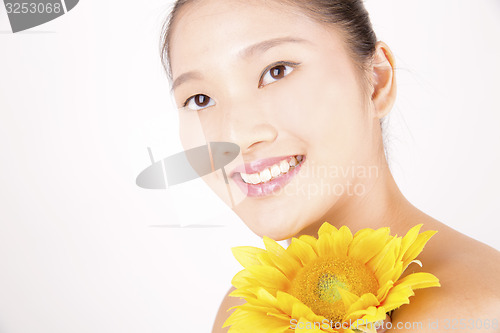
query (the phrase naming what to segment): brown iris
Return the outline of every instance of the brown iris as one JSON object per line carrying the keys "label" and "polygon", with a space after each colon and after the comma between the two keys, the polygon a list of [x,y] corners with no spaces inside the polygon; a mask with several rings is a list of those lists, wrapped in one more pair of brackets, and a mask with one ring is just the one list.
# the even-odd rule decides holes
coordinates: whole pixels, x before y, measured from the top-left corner
{"label": "brown iris", "polygon": [[209,103],[210,97],[207,96],[202,94],[201,94],[194,96],[194,101],[196,105],[200,107],[204,107],[208,105]]}
{"label": "brown iris", "polygon": [[279,65],[272,68],[271,67],[270,73],[271,77],[275,79],[279,79],[283,78],[285,73],[286,67],[283,65]]}

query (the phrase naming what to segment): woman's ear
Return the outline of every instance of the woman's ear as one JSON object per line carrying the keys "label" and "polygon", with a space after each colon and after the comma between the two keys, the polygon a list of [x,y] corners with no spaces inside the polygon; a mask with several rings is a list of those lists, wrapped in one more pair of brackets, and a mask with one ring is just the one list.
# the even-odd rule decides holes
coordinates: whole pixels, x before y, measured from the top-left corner
{"label": "woman's ear", "polygon": [[395,64],[394,57],[388,46],[383,42],[380,41],[376,43],[376,48],[371,69],[373,89],[372,96],[371,96],[374,107],[375,116],[380,119],[387,115],[391,110],[396,98]]}

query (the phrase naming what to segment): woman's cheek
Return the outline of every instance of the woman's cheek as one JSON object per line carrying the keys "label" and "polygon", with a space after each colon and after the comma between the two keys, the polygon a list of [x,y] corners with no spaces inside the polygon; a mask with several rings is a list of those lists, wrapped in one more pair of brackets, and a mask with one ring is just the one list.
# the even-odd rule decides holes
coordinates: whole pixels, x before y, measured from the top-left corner
{"label": "woman's cheek", "polygon": [[309,132],[315,132],[314,125],[316,123],[315,118],[318,113],[318,104],[321,104],[318,100],[318,93],[311,89],[303,76],[300,77],[292,72],[290,78],[286,78],[272,84],[268,88],[265,104],[269,105],[271,116],[267,119],[275,124],[280,130],[284,130],[293,134],[298,134],[300,138]]}

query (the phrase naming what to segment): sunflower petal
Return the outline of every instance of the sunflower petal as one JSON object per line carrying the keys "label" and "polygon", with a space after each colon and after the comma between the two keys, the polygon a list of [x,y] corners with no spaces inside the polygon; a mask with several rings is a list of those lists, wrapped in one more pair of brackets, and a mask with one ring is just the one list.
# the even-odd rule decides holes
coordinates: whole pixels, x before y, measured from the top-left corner
{"label": "sunflower petal", "polygon": [[384,284],[380,286],[377,292],[377,299],[381,302],[385,299],[388,293],[393,286],[394,284],[394,282],[389,280]]}
{"label": "sunflower petal", "polygon": [[320,236],[323,234],[329,235],[334,234],[339,231],[338,230],[338,229],[327,222],[324,222],[321,226],[318,231],[318,236]]}
{"label": "sunflower petal", "polygon": [[428,241],[433,235],[437,233],[437,231],[430,230],[422,233],[418,235],[416,239],[410,246],[403,256],[404,269],[405,268],[409,265],[409,263],[412,261],[419,255]]}
{"label": "sunflower petal", "polygon": [[232,297],[246,298],[255,297],[255,294],[251,291],[247,289],[235,289],[228,295]]}
{"label": "sunflower petal", "polygon": [[301,303],[298,299],[291,295],[285,292],[281,291],[277,291],[277,295],[276,296],[280,309],[285,313],[291,316],[292,314],[293,308],[293,304],[297,303]]}
{"label": "sunflower petal", "polygon": [[327,235],[323,234],[319,236],[317,244],[318,256],[329,256],[334,255],[335,251],[335,247],[332,236]]}
{"label": "sunflower petal", "polygon": [[299,300],[293,296],[289,294],[284,292],[278,291],[277,294],[278,305],[281,311],[286,314],[290,316],[290,318],[295,318],[304,317],[316,322],[321,322],[327,318],[317,315],[308,307]]}
{"label": "sunflower petal", "polygon": [[287,253],[288,252],[302,263],[303,267],[304,266],[311,261],[317,258],[317,254],[316,253],[311,246],[311,245],[305,242],[301,239],[293,238],[290,245],[287,249]]}
{"label": "sunflower petal", "polygon": [[279,244],[275,241],[267,237],[263,238],[264,243],[269,255],[270,259],[278,269],[284,273],[289,279],[293,278],[301,267],[300,263],[292,256]]}
{"label": "sunflower petal", "polygon": [[316,316],[312,310],[307,306],[300,302],[298,302],[293,304],[291,317],[296,318],[303,317],[312,319],[314,318],[311,318]]}
{"label": "sunflower petal", "polygon": [[251,273],[246,269],[240,271],[232,278],[231,283],[235,288],[243,288],[248,287],[255,286],[255,282],[256,282]]}
{"label": "sunflower petal", "polygon": [[268,252],[264,253],[257,254],[257,258],[262,265],[274,267],[275,266],[271,259],[270,258]]}
{"label": "sunflower petal", "polygon": [[245,304],[236,305],[232,307],[231,307],[226,311],[229,311],[233,309],[238,309],[250,312],[256,312],[260,313],[265,314],[269,311],[273,311],[273,308],[268,306],[257,305],[248,303],[243,303]]}
{"label": "sunflower petal", "polygon": [[[373,324],[386,318],[386,310],[382,307],[370,306],[352,313],[353,319],[351,320],[355,323],[355,327],[360,326],[373,326]],[[359,318],[355,321],[354,318]]]}
{"label": "sunflower petal", "polygon": [[344,226],[342,226],[339,230],[334,236],[335,251],[335,255],[339,257],[343,257],[347,256],[348,250],[353,238],[352,234],[348,227]]}
{"label": "sunflower petal", "polygon": [[404,304],[409,304],[409,297],[415,295],[411,287],[402,285],[404,286],[396,286],[390,290],[386,298],[382,303],[382,305],[387,313],[399,307]]}
{"label": "sunflower petal", "polygon": [[413,260],[407,265],[411,265],[412,263],[416,263],[418,265],[422,268],[423,266],[422,262],[419,260],[415,260],[417,259]]}
{"label": "sunflower petal", "polygon": [[290,317],[288,315],[281,313],[268,312],[267,315],[270,316],[275,317],[282,320],[286,321],[290,321]]}
{"label": "sunflower petal", "polygon": [[397,255],[396,251],[397,241],[395,241],[393,247],[389,248],[384,257],[382,257],[374,271],[375,274],[379,282],[379,284],[383,284],[388,280],[383,280],[382,277],[386,274],[394,269],[396,262]]}
{"label": "sunflower petal", "polygon": [[255,294],[245,299],[249,304],[257,306],[271,308],[268,313],[283,314],[289,314],[283,310],[279,303],[279,300],[270,293],[263,287],[259,287],[257,291],[253,292]]}
{"label": "sunflower petal", "polygon": [[246,316],[248,314],[244,311],[236,309],[236,311],[235,311],[229,315],[229,316],[223,324],[222,328],[232,325],[237,322],[242,318]]}
{"label": "sunflower petal", "polygon": [[281,290],[287,290],[290,285],[288,278],[279,270],[275,267],[267,266],[259,266],[255,265],[247,268],[248,271],[255,280],[258,281],[258,285],[268,288],[276,289]]}
{"label": "sunflower petal", "polygon": [[375,256],[382,251],[386,244],[387,240],[389,236],[390,228],[381,228],[370,232],[366,232],[354,237],[350,247],[348,255],[353,257],[359,260],[364,264]]}
{"label": "sunflower petal", "polygon": [[364,310],[360,310],[356,315],[359,319],[355,321],[353,327],[363,332],[370,332],[376,333],[377,328],[377,324],[382,323],[386,317],[386,313],[384,308],[371,306]]}
{"label": "sunflower petal", "polygon": [[257,254],[265,253],[265,250],[258,248],[250,246],[240,246],[231,248],[233,255],[238,262],[245,268],[252,265],[261,265],[257,258]]}
{"label": "sunflower petal", "polygon": [[401,244],[401,250],[400,257],[398,257],[398,260],[402,260],[403,256],[412,244],[414,243],[418,236],[420,230],[423,225],[424,224],[418,224],[410,229],[407,233],[402,239]]}
{"label": "sunflower petal", "polygon": [[410,287],[414,290],[419,289],[431,287],[440,287],[439,279],[431,273],[423,272],[416,272],[418,273],[413,273],[405,277],[397,282],[396,285],[405,285]]}
{"label": "sunflower petal", "polygon": [[309,244],[316,254],[318,254],[317,247],[317,240],[315,237],[308,235],[302,235],[298,238],[302,241],[308,244]]}
{"label": "sunflower petal", "polygon": [[337,289],[340,295],[346,309],[349,309],[352,305],[353,304],[359,300],[359,296],[356,295],[342,288],[338,287]]}
{"label": "sunflower petal", "polygon": [[376,271],[378,267],[379,267],[386,257],[388,254],[392,253],[395,259],[397,253],[399,255],[399,251],[401,239],[395,237],[390,240],[387,243],[382,250],[366,263],[366,264],[372,271]]}
{"label": "sunflower petal", "polygon": [[359,230],[354,234],[353,239],[360,238],[358,237],[363,237],[363,235],[368,234],[374,231],[374,229],[370,228],[364,228]]}
{"label": "sunflower petal", "polygon": [[260,288],[256,291],[255,295],[256,297],[260,302],[260,303],[264,305],[268,305],[272,306],[276,308],[278,304],[278,300],[270,293],[264,288]]}
{"label": "sunflower petal", "polygon": [[377,306],[380,304],[376,296],[370,293],[365,293],[367,294],[364,294],[360,297],[353,303],[351,305],[348,309],[347,314],[360,310],[365,309],[371,306]]}
{"label": "sunflower petal", "polygon": [[394,266],[394,267],[385,272],[380,278],[379,281],[379,286],[380,284],[384,285],[389,281],[397,281],[403,272],[403,263],[401,262],[397,262]]}
{"label": "sunflower petal", "polygon": [[272,316],[268,316],[259,312],[249,311],[241,309],[238,309],[232,313],[225,322],[222,327],[226,327],[232,325],[227,332],[238,332],[247,333],[262,332],[266,332],[270,330],[275,330],[280,329],[283,331],[289,327],[289,323],[285,321]]}

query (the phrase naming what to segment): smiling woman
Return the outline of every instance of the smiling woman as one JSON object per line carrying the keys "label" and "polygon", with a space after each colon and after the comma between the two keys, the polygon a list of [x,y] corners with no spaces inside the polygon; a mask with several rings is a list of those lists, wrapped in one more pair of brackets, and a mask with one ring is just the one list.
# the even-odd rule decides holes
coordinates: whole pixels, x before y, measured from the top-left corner
{"label": "smiling woman", "polygon": [[[439,278],[443,287],[432,292],[422,291],[412,304],[395,310],[391,321],[408,322],[460,318],[493,317],[500,304],[500,292],[494,287],[496,274],[500,272],[500,255],[496,250],[461,234],[427,215],[408,202],[399,189],[387,164],[382,137],[381,121],[390,111],[396,98],[396,89],[394,56],[386,44],[377,40],[362,2],[357,0],[279,1],[250,0],[185,0],[177,2],[164,30],[162,54],[179,112],[194,114],[199,118],[204,136],[209,142],[230,142],[239,145],[244,164],[230,163],[228,185],[217,172],[202,178],[217,193],[221,193],[221,187],[229,186],[232,193],[243,193],[245,198],[232,208],[248,227],[259,236],[267,236],[275,240],[286,240],[299,235],[316,235],[323,222],[328,221],[338,227],[345,225],[352,229],[391,227],[391,233],[404,234],[413,226],[422,223],[425,228],[439,231],[422,256],[427,270]],[[226,309],[236,301],[225,298],[214,326],[214,332],[223,332],[222,323],[227,316]],[[190,129],[190,124],[181,121],[180,128]]]}

